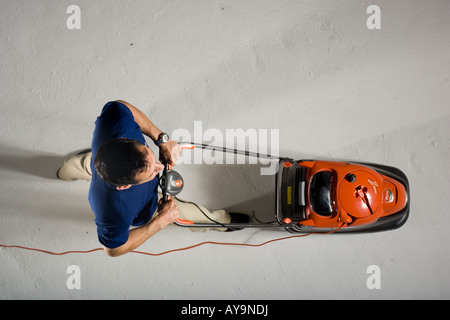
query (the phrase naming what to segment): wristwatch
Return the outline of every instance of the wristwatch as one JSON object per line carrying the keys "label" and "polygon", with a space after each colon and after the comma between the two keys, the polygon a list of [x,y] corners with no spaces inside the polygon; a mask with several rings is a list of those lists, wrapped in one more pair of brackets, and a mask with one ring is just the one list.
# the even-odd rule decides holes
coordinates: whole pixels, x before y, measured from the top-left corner
{"label": "wristwatch", "polygon": [[156,141],[155,142],[156,145],[159,146],[164,143],[168,142],[169,140],[170,139],[168,134],[163,132],[158,136],[158,140]]}

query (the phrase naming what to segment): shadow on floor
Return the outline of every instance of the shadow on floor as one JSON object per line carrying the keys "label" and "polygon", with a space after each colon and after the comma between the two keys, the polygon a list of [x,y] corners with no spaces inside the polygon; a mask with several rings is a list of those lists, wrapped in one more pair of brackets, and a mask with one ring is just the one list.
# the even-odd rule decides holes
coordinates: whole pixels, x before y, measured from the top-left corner
{"label": "shadow on floor", "polygon": [[36,151],[25,150],[18,147],[6,146],[2,145],[0,148],[0,169],[27,174],[47,179],[57,179],[56,173],[58,169],[63,163],[67,155],[60,155],[51,153]]}

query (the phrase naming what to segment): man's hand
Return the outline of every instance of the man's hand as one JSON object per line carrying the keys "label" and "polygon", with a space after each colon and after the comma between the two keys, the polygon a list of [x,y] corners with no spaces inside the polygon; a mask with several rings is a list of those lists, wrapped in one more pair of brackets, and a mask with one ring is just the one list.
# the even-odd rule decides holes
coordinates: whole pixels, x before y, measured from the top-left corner
{"label": "man's hand", "polygon": [[179,217],[178,209],[173,199],[171,199],[165,202],[161,199],[158,204],[158,208],[159,214],[154,219],[158,219],[161,226],[163,228],[175,222]]}
{"label": "man's hand", "polygon": [[167,163],[174,166],[182,150],[178,143],[172,140],[167,141],[169,142],[164,143],[159,146],[160,150],[159,155],[159,159],[162,164]]}
{"label": "man's hand", "polygon": [[106,254],[112,257],[116,257],[122,255],[135,249],[159,231],[170,224],[175,222],[179,217],[178,213],[178,209],[175,203],[172,199],[166,202],[160,201],[158,208],[159,213],[148,223],[140,227],[133,229],[129,232],[129,236],[127,242],[121,246],[113,249],[111,249],[104,247],[104,250]]}

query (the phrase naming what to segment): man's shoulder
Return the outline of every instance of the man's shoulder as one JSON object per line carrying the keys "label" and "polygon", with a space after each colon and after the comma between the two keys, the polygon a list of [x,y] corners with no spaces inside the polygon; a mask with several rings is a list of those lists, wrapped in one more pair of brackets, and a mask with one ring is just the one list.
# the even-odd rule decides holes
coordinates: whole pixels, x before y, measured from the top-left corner
{"label": "man's shoulder", "polygon": [[100,115],[100,117],[107,117],[109,118],[114,117],[118,117],[120,118],[125,117],[129,117],[133,118],[132,115],[131,111],[122,103],[118,101],[108,101],[104,106]]}

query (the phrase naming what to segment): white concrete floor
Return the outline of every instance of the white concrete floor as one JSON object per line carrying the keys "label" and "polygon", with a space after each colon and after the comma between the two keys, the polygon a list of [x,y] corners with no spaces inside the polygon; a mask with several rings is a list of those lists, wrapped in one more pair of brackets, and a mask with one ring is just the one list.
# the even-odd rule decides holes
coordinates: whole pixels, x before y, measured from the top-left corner
{"label": "white concrete floor", "polygon": [[[170,133],[182,127],[192,132],[195,121],[202,121],[203,129],[280,129],[280,154],[297,158],[345,159],[380,163],[395,166],[405,171],[411,183],[411,211],[409,221],[399,230],[374,234],[313,236],[276,242],[259,248],[214,246],[210,245],[157,257],[129,254],[114,260],[99,252],[58,256],[12,248],[0,248],[0,299],[13,299],[408,299],[450,298],[450,242],[448,205],[450,140],[450,19],[450,1],[348,1],[180,1],[112,1],[0,0],[0,65],[1,75],[0,160],[0,244],[20,245],[60,252],[70,250],[86,250],[98,247],[95,224],[87,199],[88,183],[81,181],[68,183],[56,180],[54,174],[66,153],[89,146],[96,117],[107,100],[120,99],[128,100],[146,113],[160,128]],[[273,198],[273,179],[258,174],[254,166],[194,165],[181,164],[177,167],[187,182],[181,197],[199,202],[211,208],[225,208],[270,215]],[[195,233],[171,226],[140,247],[140,251],[160,252],[209,240],[226,242],[255,243],[289,235],[284,231],[252,229],[231,233]],[[81,8],[81,30],[68,30],[66,8],[75,3]],[[368,30],[366,7],[374,4],[381,8],[381,30]],[[81,289],[68,290],[66,283],[70,264],[80,267]],[[369,290],[366,284],[370,264],[380,266],[381,288]]]}

